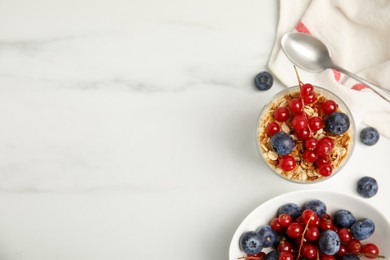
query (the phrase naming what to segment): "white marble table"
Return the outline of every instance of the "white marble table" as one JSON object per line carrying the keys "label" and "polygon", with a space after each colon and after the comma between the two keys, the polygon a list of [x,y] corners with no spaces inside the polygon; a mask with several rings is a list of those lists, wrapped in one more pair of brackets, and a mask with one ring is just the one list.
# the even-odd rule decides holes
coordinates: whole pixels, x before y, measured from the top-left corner
{"label": "white marble table", "polygon": [[44,1],[2,0],[0,6],[0,257],[4,260],[54,260],[186,259],[190,260],[227,259],[229,242],[236,228],[244,217],[259,204],[279,194],[300,189],[327,189],[355,195],[356,179],[367,174],[379,180],[380,191],[368,201],[390,218],[390,209],[384,205],[390,183],[388,155],[390,140],[383,137],[376,146],[366,147],[358,143],[353,157],[341,173],[326,182],[306,186],[287,182],[270,173],[258,156],[254,140],[254,132],[258,114],[265,101],[283,87],[278,82],[267,92],[256,91],[252,83],[253,75],[265,69],[274,39],[278,13],[276,1],[198,1],[116,0]]}

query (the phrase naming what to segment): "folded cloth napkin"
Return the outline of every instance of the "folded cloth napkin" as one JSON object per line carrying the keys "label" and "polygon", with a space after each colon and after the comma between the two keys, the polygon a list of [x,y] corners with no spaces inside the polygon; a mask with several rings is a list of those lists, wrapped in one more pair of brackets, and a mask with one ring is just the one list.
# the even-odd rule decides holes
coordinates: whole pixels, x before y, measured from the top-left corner
{"label": "folded cloth napkin", "polygon": [[[280,39],[284,34],[293,30],[310,34],[322,40],[329,49],[334,62],[340,66],[370,81],[390,90],[390,1],[386,0],[280,0],[280,7],[279,20],[274,47],[269,60],[269,68],[280,81],[287,86],[297,85],[298,82],[291,62],[281,49]],[[329,70],[319,73],[310,73],[298,68],[301,81],[328,88],[343,99],[349,107],[352,113],[358,129],[368,125],[377,128],[382,135],[390,138],[390,104],[362,84],[335,70]]]}

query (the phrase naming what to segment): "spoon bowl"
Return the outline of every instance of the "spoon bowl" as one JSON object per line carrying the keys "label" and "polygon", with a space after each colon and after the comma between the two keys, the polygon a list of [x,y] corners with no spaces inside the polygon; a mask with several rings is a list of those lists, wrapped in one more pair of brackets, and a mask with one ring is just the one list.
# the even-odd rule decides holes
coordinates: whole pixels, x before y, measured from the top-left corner
{"label": "spoon bowl", "polygon": [[286,54],[290,60],[298,66],[308,71],[313,72],[320,72],[326,69],[334,66],[328,49],[323,42],[319,41],[318,39],[307,34],[299,33],[290,33],[284,35],[281,40],[282,46]]}
{"label": "spoon bowl", "polygon": [[320,72],[326,69],[335,69],[364,84],[381,97],[390,103],[390,90],[381,87],[348,71],[335,64],[334,63],[331,58],[330,52],[324,43],[318,39],[308,34],[295,32],[284,34],[281,40],[282,48],[289,59],[295,64],[305,70],[311,72]]}

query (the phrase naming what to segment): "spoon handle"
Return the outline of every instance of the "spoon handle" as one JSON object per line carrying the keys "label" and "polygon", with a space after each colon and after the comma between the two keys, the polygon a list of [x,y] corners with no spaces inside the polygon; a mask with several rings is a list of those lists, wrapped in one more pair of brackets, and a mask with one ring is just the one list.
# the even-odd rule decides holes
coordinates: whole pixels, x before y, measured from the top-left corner
{"label": "spoon handle", "polygon": [[355,74],[348,71],[340,67],[336,66],[333,68],[341,72],[358,81],[364,84],[374,92],[390,103],[390,90],[388,90],[377,85],[365,79],[360,77]]}

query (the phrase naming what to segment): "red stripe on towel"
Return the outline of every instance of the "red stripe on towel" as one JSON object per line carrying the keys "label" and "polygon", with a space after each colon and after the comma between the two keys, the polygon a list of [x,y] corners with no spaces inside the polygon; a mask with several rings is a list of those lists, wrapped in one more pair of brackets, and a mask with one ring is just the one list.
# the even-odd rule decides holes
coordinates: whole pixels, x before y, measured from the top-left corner
{"label": "red stripe on towel", "polygon": [[341,75],[340,71],[336,70],[337,69],[332,69],[334,75],[334,79],[335,77],[336,81],[339,81],[341,77]]}
{"label": "red stripe on towel", "polygon": [[311,33],[304,23],[301,20],[296,26],[296,28],[295,26],[296,31],[308,34],[312,34]]}
{"label": "red stripe on towel", "polygon": [[361,90],[367,88],[367,86],[361,83],[358,83],[352,86],[352,89],[360,91]]}

